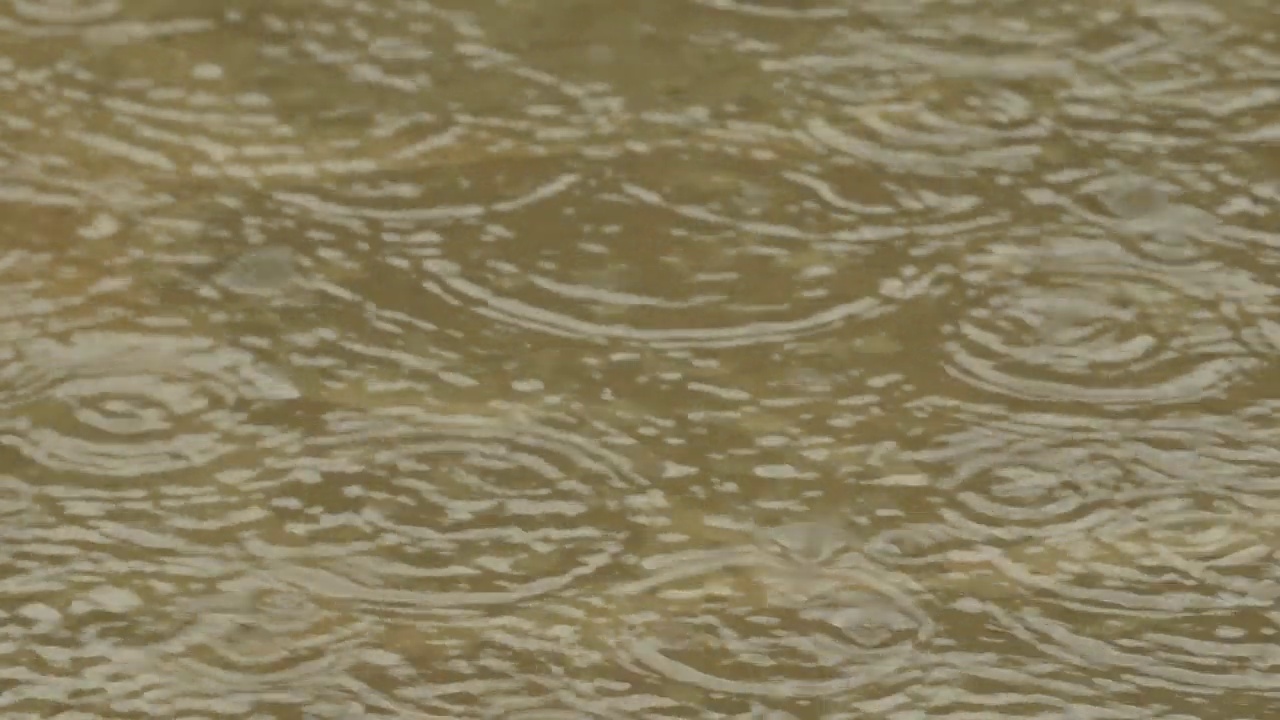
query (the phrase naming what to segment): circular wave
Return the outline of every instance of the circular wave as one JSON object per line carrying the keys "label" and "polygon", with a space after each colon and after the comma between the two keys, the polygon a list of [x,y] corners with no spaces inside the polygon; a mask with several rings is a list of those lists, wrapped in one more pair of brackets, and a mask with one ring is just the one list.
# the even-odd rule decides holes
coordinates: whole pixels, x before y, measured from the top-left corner
{"label": "circular wave", "polygon": [[[7,579],[0,591],[0,603],[17,612],[5,613],[5,637],[15,642],[0,643],[0,660],[7,666],[24,667],[23,683],[0,697],[0,707],[10,714],[33,711],[32,702],[74,705],[104,717],[135,713],[149,703],[165,704],[166,698],[155,696],[182,690],[183,682],[173,683],[172,666],[165,666],[165,652],[191,619],[179,610],[191,588],[206,588],[226,578],[226,556],[222,549],[196,546],[152,533],[134,516],[124,523],[111,523],[72,514],[65,500],[60,512],[51,512],[48,520],[19,531],[5,533],[5,552],[0,553],[0,570]],[[108,505],[123,515],[146,493],[141,488],[132,493],[112,492]],[[40,503],[51,507],[64,486],[55,481],[42,483]],[[163,718],[176,714],[170,705],[153,714]]]}
{"label": "circular wave", "polygon": [[[927,587],[940,593],[1004,600],[1027,592],[1062,603],[1085,603],[1092,611],[1109,602],[1120,611],[1162,608],[1171,599],[1169,576],[1156,569],[1140,581],[1153,583],[1149,596],[1089,585],[1113,575],[1130,581],[1140,576],[1135,569],[1175,560],[1180,573],[1206,573],[1212,584],[1204,586],[1206,607],[1215,607],[1215,593],[1230,591],[1241,597],[1269,592],[1265,586],[1219,574],[1176,556],[1244,560],[1263,553],[1274,540],[1256,517],[1239,509],[1272,506],[1274,459],[1270,454],[1223,448],[1222,430],[1244,432],[1239,423],[1221,429],[1199,417],[1155,422],[1119,421],[1102,422],[1045,413],[1016,420],[998,419],[1005,411],[993,409],[989,414],[962,415],[963,427],[913,456],[947,499],[935,520],[886,529],[867,543],[866,552],[877,561],[915,573]],[[1180,581],[1195,586],[1201,575],[1187,574]],[[1257,467],[1240,462],[1248,457]]]}
{"label": "circular wave", "polygon": [[829,699],[855,692],[864,699],[868,692],[892,694],[920,679],[921,647],[931,640],[935,626],[916,601],[920,588],[911,579],[863,561],[851,562],[849,556],[818,565],[752,547],[731,547],[726,549],[681,551],[646,558],[647,576],[614,589],[610,602],[626,609],[610,634],[609,643],[622,662],[629,667],[708,692],[753,697]]}
{"label": "circular wave", "polygon": [[[320,665],[338,668],[353,658],[338,651],[349,641],[359,642],[373,634],[358,617],[320,606],[305,595],[293,589],[261,581],[250,583],[251,577],[223,584],[223,593],[194,601],[188,611],[193,612],[195,623],[169,641],[175,655],[190,658],[192,674],[208,676],[213,669],[233,672],[246,684],[289,682],[313,674]],[[288,667],[287,673],[271,677],[271,668]]]}
{"label": "circular wave", "polygon": [[1190,492],[1140,503],[1092,528],[1064,534],[1049,540],[1006,547],[989,558],[993,567],[1025,588],[1034,588],[1049,595],[1065,606],[1115,614],[1183,613],[1267,606],[1280,596],[1280,585],[1268,575],[1280,538],[1267,521],[1265,512],[1244,508],[1235,501]]}
{"label": "circular wave", "polygon": [[[313,708],[358,704],[351,696],[368,691],[352,672],[371,657],[365,648],[379,635],[375,621],[320,604],[262,572],[225,577],[218,585],[171,597],[152,638],[147,639],[136,624],[149,613],[140,611],[126,642],[110,653],[110,662],[95,667],[89,675],[107,689],[112,710],[144,708],[156,714],[171,714],[178,708],[219,708],[220,712],[249,713],[268,703]],[[234,562],[219,565],[225,571],[235,566]]]}
{"label": "circular wave", "polygon": [[990,618],[1012,637],[1034,646],[1035,654],[1088,672],[1091,678],[1101,671],[1135,688],[1172,688],[1201,694],[1274,687],[1275,674],[1260,654],[1274,630],[1269,614],[1280,594],[1274,568],[1280,537],[1270,519],[1276,513],[1275,482],[1264,480],[1262,462],[1274,472],[1272,455],[1248,450],[1255,438],[1218,435],[1243,430],[1238,423],[1221,427],[1204,417],[1101,423],[1071,416],[1043,414],[1013,421],[994,419],[1007,411],[994,409],[988,417],[964,417],[965,427],[916,457],[952,501],[942,511],[943,521],[888,530],[868,543],[867,554],[887,565],[905,567],[937,598],[954,598],[954,609]]}
{"label": "circular wave", "polygon": [[234,448],[231,438],[244,414],[238,402],[294,398],[297,392],[285,382],[257,366],[250,354],[198,338],[160,334],[85,330],[71,333],[62,341],[42,337],[28,341],[0,373],[6,385],[0,404],[12,417],[2,423],[8,432],[2,440],[46,468],[113,477],[135,477],[206,466]]}
{"label": "circular wave", "polygon": [[[953,501],[942,512],[943,521],[912,532],[896,527],[869,542],[868,553],[885,563],[932,569],[938,583],[971,581],[970,586],[999,594],[970,593],[991,599],[1024,595],[1040,598],[1057,608],[1117,616],[1248,607],[1280,595],[1280,588],[1265,567],[1280,545],[1280,537],[1264,518],[1274,511],[1274,482],[1264,483],[1252,476],[1263,469],[1223,462],[1212,444],[1222,442],[1202,422],[1095,422],[1069,416],[1042,414],[1036,420],[1006,421],[965,417],[966,427],[916,457]],[[1257,456],[1273,468],[1269,454]]]}
{"label": "circular wave", "polygon": [[1222,315],[1221,293],[1202,279],[1215,271],[1207,266],[1177,272],[1148,264],[1108,241],[1077,240],[1054,243],[1032,250],[998,244],[974,261],[967,313],[947,329],[946,368],[951,375],[979,389],[1028,400],[1127,406],[1188,403],[1217,395],[1246,370],[1258,364],[1238,340],[1230,319]]}
{"label": "circular wave", "polygon": [[[916,177],[948,178],[1025,170],[1050,148],[1042,143],[1051,130],[1052,109],[1045,100],[1047,87],[1068,87],[1075,72],[1069,51],[1073,37],[1035,19],[1019,19],[1020,31],[1011,30],[1008,18],[972,16],[963,21],[889,3],[857,7],[857,20],[805,42],[787,46],[760,64],[772,86],[782,88],[786,107],[812,107],[812,117],[805,125],[814,139],[833,150],[875,165],[886,171],[907,170]],[[974,53],[975,40],[983,47]],[[1038,25],[1031,33],[1026,23]],[[890,75],[879,70],[894,68]]]}
{"label": "circular wave", "polygon": [[10,0],[14,13],[19,19],[36,23],[57,25],[97,23],[111,19],[119,14],[122,8],[121,0]]}
{"label": "circular wave", "polygon": [[367,414],[336,410],[327,416],[327,429],[298,450],[289,481],[273,485],[264,501],[278,519],[277,531],[257,533],[247,541],[252,553],[267,559],[288,559],[293,567],[278,572],[311,592],[404,613],[429,608],[509,604],[565,588],[607,571],[623,553],[632,534],[640,529],[631,501],[654,502],[652,487],[631,471],[627,461],[584,437],[521,417],[470,414],[461,409],[439,413],[406,410]]}
{"label": "circular wave", "polygon": [[[110,529],[105,523],[79,518],[63,519],[17,540],[34,557],[21,563],[3,563],[7,581],[0,598],[20,612],[6,617],[7,635],[19,643],[0,644],[0,659],[25,668],[23,692],[5,693],[0,708],[21,711],[32,699],[73,704],[106,717],[140,713],[168,718],[198,709],[216,713],[250,714],[268,704],[298,708],[299,716],[334,707],[348,708],[348,714],[320,717],[348,717],[352,706],[402,709],[384,693],[391,672],[403,683],[408,660],[381,650],[396,638],[410,641],[401,623],[392,634],[376,618],[360,614],[339,603],[327,603],[297,589],[228,546],[185,543],[147,532],[138,520]],[[65,647],[55,660],[45,651]],[[66,647],[68,637],[78,638],[73,647]]]}
{"label": "circular wave", "polygon": [[[34,27],[27,32],[33,65],[14,72],[7,107],[22,120],[6,138],[29,155],[56,159],[90,174],[170,183],[175,175],[267,186],[320,181],[393,168],[465,165],[490,156],[537,154],[536,136],[559,132],[577,140],[593,135],[603,115],[586,90],[525,66],[519,58],[485,45],[485,33],[470,19],[424,5],[389,6],[354,15],[346,8],[309,8],[304,12],[191,6],[160,14],[125,13],[117,0],[42,2],[13,0],[14,14]],[[506,112],[514,96],[530,107],[558,107],[566,110],[551,117]],[[425,110],[421,99],[424,90],[466,100]],[[51,44],[66,57],[55,66],[43,61]],[[182,44],[183,52],[171,51],[174,41]]]}
{"label": "circular wave", "polygon": [[1181,474],[1171,474],[1160,458],[1171,438],[1159,429],[1126,422],[1101,423],[1071,416],[1046,414],[1018,420],[1000,420],[965,414],[966,428],[945,437],[913,459],[930,467],[932,479],[950,500],[943,515],[952,533],[984,542],[1043,540],[1084,531],[1130,513],[1134,504],[1182,492],[1195,481]]}
{"label": "circular wave", "polygon": [[1024,590],[1046,599],[1020,607],[990,603],[983,608],[993,620],[1046,656],[1094,673],[1102,671],[1133,687],[1187,692],[1199,695],[1229,691],[1270,691],[1278,683],[1271,650],[1275,621],[1271,610],[1280,594],[1280,586],[1273,576],[1277,539],[1265,513],[1235,508],[1206,509],[1192,497],[1152,503],[1128,518],[1071,541],[1036,552],[1004,553],[996,566]]}
{"label": "circular wave", "polygon": [[[660,346],[741,346],[794,338],[889,313],[900,303],[933,291],[937,272],[889,242],[910,232],[899,224],[877,226],[865,215],[893,215],[892,207],[864,204],[842,197],[835,184],[796,163],[777,188],[756,182],[761,172],[776,172],[777,157],[769,164],[727,144],[717,147],[691,147],[639,151],[600,162],[565,157],[492,164],[475,173],[406,175],[336,193],[291,193],[280,196],[316,212],[383,227],[379,259],[449,302],[503,323],[551,335],[581,339],[631,341]],[[406,198],[421,198],[406,210]]]}
{"label": "circular wave", "polygon": [[739,0],[694,0],[695,4],[714,9],[756,18],[766,18],[772,20],[833,20],[845,18],[851,13],[847,8],[837,7],[796,7],[784,2],[776,5],[756,2],[743,2]]}
{"label": "circular wave", "polygon": [[[1050,132],[1031,100],[1011,90],[1006,90],[980,102],[968,94],[962,103],[949,96],[933,98],[934,102],[919,99],[897,100],[859,108],[855,112],[859,128],[838,127],[821,118],[812,118],[805,128],[816,143],[853,159],[897,172],[908,172],[916,176],[939,178],[953,177],[956,173],[997,172],[999,184],[1009,185],[1009,174],[1019,174],[1031,169],[1044,150],[1042,144]],[[958,106],[970,108],[970,112],[962,114],[937,109]],[[927,97],[941,92],[927,88],[919,91]]]}

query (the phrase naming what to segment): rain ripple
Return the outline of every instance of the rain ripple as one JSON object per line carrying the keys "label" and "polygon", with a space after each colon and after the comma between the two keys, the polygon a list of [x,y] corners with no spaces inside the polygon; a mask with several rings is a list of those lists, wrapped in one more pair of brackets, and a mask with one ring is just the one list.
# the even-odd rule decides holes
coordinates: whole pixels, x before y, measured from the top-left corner
{"label": "rain ripple", "polygon": [[110,19],[118,15],[122,7],[120,0],[56,0],[52,2],[27,0],[12,0],[11,4],[14,13],[19,19],[39,24],[59,25],[63,24],[74,25],[98,22]]}
{"label": "rain ripple", "polygon": [[[957,501],[943,512],[946,523],[927,532],[887,531],[869,545],[873,556],[930,571],[972,590],[954,595],[953,610],[989,620],[1037,656],[1052,658],[1088,677],[1103,669],[1114,681],[1112,697],[1141,701],[1144,692],[1165,691],[1202,696],[1227,690],[1270,691],[1276,686],[1278,656],[1274,650],[1280,582],[1274,568],[1280,552],[1280,537],[1271,520],[1278,508],[1273,478],[1277,462],[1269,451],[1246,455],[1248,427],[1210,417],[1154,421],[1092,421],[1050,414],[1024,415],[1019,422],[996,420],[994,410],[984,419],[963,414],[964,427],[915,457],[924,467],[938,469],[938,481]],[[1220,432],[1241,432],[1240,449],[1215,448],[1201,461],[1197,449]],[[974,675],[963,653],[945,657],[956,673]],[[1215,459],[1235,455],[1235,463]]]}
{"label": "rain ripple", "polygon": [[412,613],[441,608],[501,605],[528,599],[598,578],[623,558],[633,535],[644,532],[645,513],[666,506],[662,496],[631,470],[628,460],[570,429],[536,420],[516,410],[506,413],[480,408],[433,413],[413,408],[393,408],[368,413],[334,409],[324,417],[325,431],[291,446],[288,475],[263,501],[278,520],[278,531],[248,536],[246,546],[255,556],[290,566],[278,571],[308,592],[392,613]]}
{"label": "rain ripple", "polygon": [[[779,148],[764,136],[743,141],[676,145],[636,143],[630,152],[601,161],[573,156],[492,162],[449,175],[399,173],[338,186],[278,193],[277,198],[321,216],[370,225],[384,239],[375,260],[392,265],[396,276],[498,322],[551,335],[599,342],[610,339],[662,347],[732,347],[784,341],[883,316],[919,296],[939,294],[948,270],[930,257],[955,238],[1001,221],[988,215],[980,197],[880,188],[875,178],[848,167],[829,169],[781,154],[800,152],[794,142]],[[768,191],[756,178],[763,172],[779,173],[784,181]],[[914,233],[920,238],[909,250],[894,241]],[[403,209],[408,198],[422,198],[412,209]],[[759,277],[775,279],[764,285],[746,280]]]}
{"label": "rain ripple", "polygon": [[334,707],[394,708],[397,704],[370,686],[387,687],[385,673],[396,673],[398,684],[415,681],[410,665],[421,660],[401,623],[392,634],[375,617],[353,612],[350,606],[311,595],[287,581],[288,573],[245,552],[238,538],[277,532],[279,525],[262,501],[280,484],[278,472],[245,469],[274,462],[247,451],[225,470],[153,476],[147,484],[107,487],[83,475],[52,475],[42,470],[40,485],[0,475],[0,632],[0,645],[7,643],[19,662],[0,670],[0,687],[12,682],[14,691],[0,694],[0,710],[12,717],[53,717],[55,709],[96,711],[95,717],[176,717],[195,710],[236,714],[290,707],[318,713]]}
{"label": "rain ripple", "polygon": [[1209,261],[1172,267],[1144,259],[1113,241],[1078,237],[1044,241],[1037,246],[1016,242],[994,242],[973,256],[964,275],[972,299],[965,314],[949,326],[944,346],[947,370],[953,377],[986,391],[1027,400],[1122,406],[1188,403],[1215,396],[1242,375],[1260,364],[1240,337],[1240,325],[1251,328],[1250,314],[1271,291],[1243,272]]}
{"label": "rain ripple", "polygon": [[[351,670],[377,653],[364,650],[379,637],[375,620],[321,605],[264,572],[248,572],[220,582],[214,591],[183,599],[174,613],[189,618],[188,624],[152,648],[152,653],[165,659],[165,685],[176,691],[175,698],[187,703],[202,697],[215,700],[226,711],[246,712],[267,703],[312,704],[319,700],[333,701],[352,688]],[[146,704],[156,704],[165,694],[158,688],[144,695]]]}
{"label": "rain ripple", "polygon": [[836,6],[800,7],[790,3],[741,2],[737,0],[693,0],[694,3],[710,8],[753,17],[766,18],[773,20],[831,20],[845,17],[850,13],[847,9]]}
{"label": "rain ripple", "polygon": [[[194,710],[236,714],[294,706],[310,709],[359,699],[362,707],[384,707],[388,702],[358,679],[404,663],[374,646],[386,640],[375,620],[316,603],[264,573],[249,571],[242,558],[180,545],[176,549],[88,543],[82,556],[52,555],[41,566],[15,572],[11,565],[0,589],[6,608],[4,638],[36,649],[21,666],[0,670],[0,682],[15,681],[17,690],[0,696],[0,707],[10,713],[41,710],[44,718],[54,709],[94,710],[102,717],[175,717]],[[51,528],[23,539],[34,547],[44,539],[67,542]]]}
{"label": "rain ripple", "polygon": [[[0,57],[10,101],[2,112],[10,130],[0,146],[78,171],[172,182],[172,177],[266,184],[357,174],[394,167],[418,167],[465,162],[490,153],[503,136],[525,136],[533,126],[527,119],[490,116],[511,97],[577,116],[584,91],[521,65],[516,59],[484,44],[484,33],[470,19],[423,3],[391,5],[354,12],[344,6],[313,7],[304,17],[260,7],[196,3],[142,11],[127,18],[118,0],[15,1],[0,9],[0,27],[11,30],[17,50]],[[62,37],[76,48],[50,59],[47,38]],[[422,105],[422,92],[448,92],[449,105]]]}
{"label": "rain ripple", "polygon": [[248,353],[196,337],[160,333],[86,330],[69,333],[63,341],[47,337],[33,339],[6,352],[0,378],[6,384],[0,402],[8,417],[0,421],[5,443],[49,469],[112,477],[136,477],[206,466],[235,448],[232,439],[245,415],[244,402],[280,400],[295,397],[298,392],[285,380],[259,364]]}
{"label": "rain ripple", "polygon": [[[607,603],[625,615],[607,630],[606,641],[623,664],[637,672],[652,673],[678,685],[737,698],[806,700],[833,707],[848,704],[867,709],[888,703],[922,677],[924,654],[935,632],[934,620],[925,612],[923,588],[909,576],[885,568],[859,553],[838,523],[806,520],[770,528],[745,527],[723,518],[710,518],[713,535],[721,536],[721,546],[655,548],[644,556],[639,578],[611,589]],[[705,536],[707,531],[682,522],[670,528],[663,538],[678,538],[682,530]]]}

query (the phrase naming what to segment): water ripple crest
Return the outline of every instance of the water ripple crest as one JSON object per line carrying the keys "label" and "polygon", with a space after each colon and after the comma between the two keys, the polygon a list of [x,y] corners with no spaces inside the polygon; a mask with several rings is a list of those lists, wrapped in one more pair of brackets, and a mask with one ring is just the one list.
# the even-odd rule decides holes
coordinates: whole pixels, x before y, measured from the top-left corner
{"label": "water ripple crest", "polygon": [[0,404],[16,414],[3,422],[7,432],[4,442],[51,469],[118,477],[133,477],[207,465],[231,449],[227,437],[245,416],[242,402],[293,398],[297,392],[284,380],[258,366],[249,354],[189,336],[136,332],[79,331],[60,341],[45,337],[26,343],[4,367],[2,375],[8,387],[0,399]]}
{"label": "water ripple crest", "polygon": [[[803,698],[837,706],[847,702],[869,708],[896,696],[924,675],[927,650],[937,629],[926,608],[926,589],[907,575],[886,568],[844,544],[830,542],[825,523],[804,521],[769,529],[730,531],[723,547],[658,550],[645,556],[639,578],[612,589],[609,603],[627,613],[606,632],[607,642],[625,665],[708,693],[722,693],[739,698]],[[783,635],[774,630],[780,625],[792,629]]]}
{"label": "water ripple crest", "polygon": [[1215,396],[1259,363],[1241,339],[1237,312],[1248,304],[1234,303],[1231,292],[1249,296],[1251,287],[1265,297],[1268,290],[1246,274],[1213,262],[1175,268],[1147,261],[1110,240],[1063,239],[1029,247],[1011,242],[993,244],[970,259],[971,267],[966,276],[974,300],[949,329],[945,347],[947,369],[954,377],[983,390],[1027,400],[1125,406],[1188,403]]}
{"label": "water ripple crest", "polygon": [[663,503],[660,493],[632,471],[626,459],[573,430],[547,425],[519,414],[447,412],[394,409],[369,414],[335,409],[326,417],[326,430],[296,449],[287,480],[273,488],[268,508],[279,518],[279,532],[254,536],[246,542],[255,555],[292,566],[280,572],[313,592],[394,612],[515,603],[600,577],[623,556],[633,534],[642,531],[644,514],[634,509]]}
{"label": "water ripple crest", "polygon": [[[377,227],[383,240],[377,258],[414,286],[501,323],[555,336],[600,342],[614,340],[663,347],[732,347],[785,341],[884,316],[918,297],[938,294],[948,271],[931,256],[956,238],[1000,223],[978,196],[876,187],[874,177],[853,168],[821,170],[816,165],[788,160],[762,140],[665,146],[637,144],[633,152],[601,160],[570,156],[489,163],[449,176],[400,173],[329,188],[304,188],[277,196],[316,214]],[[783,177],[768,190],[756,178],[767,168]],[[914,232],[920,239],[909,251],[895,242]],[[749,280],[763,275],[774,279],[765,285]]]}

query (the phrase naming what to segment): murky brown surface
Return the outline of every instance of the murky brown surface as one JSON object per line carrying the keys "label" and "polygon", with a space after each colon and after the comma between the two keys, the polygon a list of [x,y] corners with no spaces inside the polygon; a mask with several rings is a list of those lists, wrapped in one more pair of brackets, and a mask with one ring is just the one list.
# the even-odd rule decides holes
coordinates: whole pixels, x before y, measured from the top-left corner
{"label": "murky brown surface", "polygon": [[0,710],[4,719],[355,718],[886,718],[1256,719],[1277,716],[1280,697],[1280,12],[1263,0],[1030,3],[670,0],[644,2],[8,0],[0,8]]}

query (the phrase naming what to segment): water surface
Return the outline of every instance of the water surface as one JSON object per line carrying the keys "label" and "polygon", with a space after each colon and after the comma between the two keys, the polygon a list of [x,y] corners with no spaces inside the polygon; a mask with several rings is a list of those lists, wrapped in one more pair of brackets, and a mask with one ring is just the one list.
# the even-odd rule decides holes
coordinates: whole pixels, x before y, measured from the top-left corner
{"label": "water surface", "polygon": [[998,3],[670,0],[637,3],[12,0],[0,13],[0,468],[0,714],[16,720],[136,718],[610,718],[1264,718],[1280,707],[1277,356],[1280,351],[1279,14],[1266,2]]}

